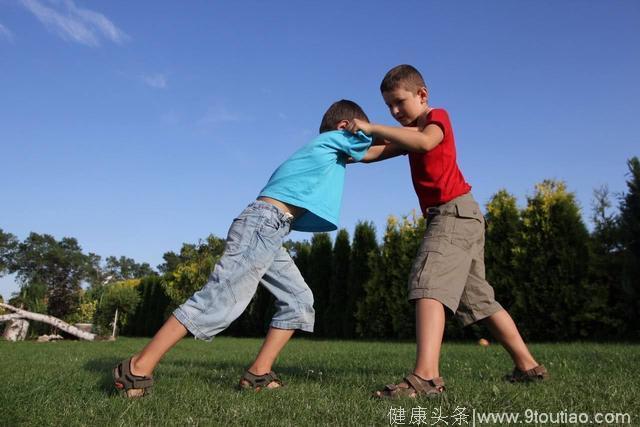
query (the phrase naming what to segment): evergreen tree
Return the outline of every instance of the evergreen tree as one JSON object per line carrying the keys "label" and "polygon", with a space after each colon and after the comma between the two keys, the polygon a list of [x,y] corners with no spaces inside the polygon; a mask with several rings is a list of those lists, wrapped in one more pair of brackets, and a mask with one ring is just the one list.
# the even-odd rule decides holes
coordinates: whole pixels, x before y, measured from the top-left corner
{"label": "evergreen tree", "polygon": [[166,294],[162,285],[161,278],[156,275],[152,275],[142,279],[137,287],[137,290],[140,297],[140,302],[127,325],[126,329],[121,332],[125,335],[151,337],[156,333],[163,324],[168,316],[167,310],[171,302],[170,298]]}
{"label": "evergreen tree", "polygon": [[368,337],[384,337],[407,338],[414,335],[415,326],[413,305],[407,299],[407,284],[410,271],[425,229],[424,218],[404,218],[400,222],[394,217],[389,217],[382,247],[379,255],[370,257],[371,279],[364,285],[365,297],[358,306],[357,315],[357,329],[359,334]]}
{"label": "evergreen tree", "polygon": [[387,302],[387,311],[391,319],[393,337],[402,338],[410,338],[415,336],[415,315],[414,304],[408,301],[408,280],[415,259],[424,236],[426,224],[422,216],[417,217],[414,212],[413,217],[404,217],[402,222],[398,224],[398,232],[397,241],[390,245],[389,251],[383,250],[386,256],[383,260],[390,286]]}
{"label": "evergreen tree", "polygon": [[289,252],[297,267],[301,273],[303,277],[307,280],[309,268],[309,259],[311,251],[311,244],[307,240],[295,242],[291,241],[285,242],[284,246]]}
{"label": "evergreen tree", "polygon": [[547,180],[537,186],[533,197],[528,198],[528,205],[523,212],[522,232],[516,255],[516,268],[518,275],[518,285],[516,289],[513,315],[526,338],[546,340],[558,340],[576,337],[581,333],[576,317],[582,312],[588,299],[588,289],[586,285],[589,263],[589,237],[573,194],[568,192],[563,182]]}
{"label": "evergreen tree", "polygon": [[341,229],[337,234],[333,249],[332,266],[332,275],[331,286],[329,292],[329,303],[327,309],[327,324],[329,333],[331,337],[345,338],[346,334],[347,324],[350,313],[347,312],[348,284],[349,275],[351,246],[349,240],[349,234],[345,229]]}
{"label": "evergreen tree", "polygon": [[329,234],[325,233],[316,233],[312,237],[307,276],[307,282],[314,294],[315,320],[315,331],[317,336],[328,336],[329,332],[329,325],[327,322],[327,310],[330,303],[330,294],[332,275],[331,269],[332,265],[332,243]]}
{"label": "evergreen tree", "polygon": [[370,262],[371,258],[376,259],[379,255],[379,250],[376,238],[375,228],[372,222],[358,222],[355,228],[353,243],[351,250],[351,255],[349,273],[348,288],[346,300],[344,327],[344,336],[347,338],[352,338],[356,336],[356,314],[359,303],[362,303],[365,295],[364,286],[371,277],[372,273]]}
{"label": "evergreen tree", "polygon": [[594,191],[594,202],[592,220],[594,225],[594,229],[590,237],[591,259],[589,266],[589,288],[591,297],[579,319],[592,338],[619,338],[624,333],[620,319],[624,302],[622,284],[622,256],[618,223],[616,216],[609,212],[611,205],[608,188],[605,186]]}
{"label": "evergreen tree", "polygon": [[506,310],[511,307],[514,301],[513,294],[518,285],[516,276],[514,274],[514,257],[516,252],[521,225],[520,213],[517,208],[515,197],[503,189],[494,194],[487,205],[487,211],[486,215],[487,225],[485,244],[485,254],[486,276],[495,291],[496,298]]}
{"label": "evergreen tree", "polygon": [[636,339],[640,337],[640,327],[637,320],[640,313],[640,161],[637,157],[633,157],[628,162],[630,177],[627,183],[627,191],[620,202],[620,231],[624,261],[622,284],[624,303],[622,307],[625,323],[629,331],[629,336]]}

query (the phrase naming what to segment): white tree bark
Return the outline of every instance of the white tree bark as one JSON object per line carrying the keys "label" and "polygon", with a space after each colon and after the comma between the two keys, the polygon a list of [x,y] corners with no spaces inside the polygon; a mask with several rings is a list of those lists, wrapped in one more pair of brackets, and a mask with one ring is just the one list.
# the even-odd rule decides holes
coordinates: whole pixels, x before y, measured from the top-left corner
{"label": "white tree bark", "polygon": [[113,323],[112,338],[115,339],[115,335],[117,326],[118,314],[118,308],[116,308],[115,315]]}
{"label": "white tree bark", "polygon": [[15,321],[16,318],[33,320],[49,324],[63,331],[82,339],[91,341],[95,340],[96,336],[95,334],[83,331],[55,317],[43,314],[35,313],[20,309],[4,303],[0,303],[0,307],[1,307],[14,312],[14,314],[0,316],[0,321],[8,316],[18,315],[5,320],[11,320]]}
{"label": "white tree bark", "polygon": [[3,338],[9,341],[22,341],[25,339],[29,326],[29,321],[19,318],[17,319],[15,318],[10,320],[3,334]]}

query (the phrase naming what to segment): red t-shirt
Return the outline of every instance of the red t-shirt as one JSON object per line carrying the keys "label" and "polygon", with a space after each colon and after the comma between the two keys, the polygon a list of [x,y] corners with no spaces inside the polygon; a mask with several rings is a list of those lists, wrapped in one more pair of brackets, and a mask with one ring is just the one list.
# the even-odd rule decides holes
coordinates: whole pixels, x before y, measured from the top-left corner
{"label": "red t-shirt", "polygon": [[409,159],[413,184],[419,200],[422,211],[426,214],[426,209],[445,203],[470,191],[471,187],[465,180],[457,164],[454,136],[448,114],[444,109],[433,109],[428,114],[425,126],[431,124],[437,124],[443,132],[443,140],[433,149],[425,153],[409,152]]}

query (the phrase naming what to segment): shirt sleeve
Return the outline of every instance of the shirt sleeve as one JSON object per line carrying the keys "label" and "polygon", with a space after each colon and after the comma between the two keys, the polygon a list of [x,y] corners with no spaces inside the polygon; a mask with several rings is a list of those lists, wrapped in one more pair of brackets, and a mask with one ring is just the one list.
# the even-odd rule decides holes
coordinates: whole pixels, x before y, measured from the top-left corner
{"label": "shirt sleeve", "polygon": [[449,124],[449,119],[448,115],[446,111],[442,109],[434,109],[431,113],[429,118],[425,126],[425,127],[431,124],[434,124],[440,127],[443,133],[443,136],[446,137],[448,132]]}
{"label": "shirt sleeve", "polygon": [[355,135],[347,131],[340,131],[335,139],[339,150],[351,157],[356,161],[359,161],[363,159],[372,142],[372,138],[366,135],[362,131],[358,131]]}

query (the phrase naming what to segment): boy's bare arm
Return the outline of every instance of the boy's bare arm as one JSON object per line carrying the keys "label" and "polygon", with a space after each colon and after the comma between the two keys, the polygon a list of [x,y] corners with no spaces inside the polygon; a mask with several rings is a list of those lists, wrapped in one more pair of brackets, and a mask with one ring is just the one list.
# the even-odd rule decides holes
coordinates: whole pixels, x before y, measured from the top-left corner
{"label": "boy's bare arm", "polygon": [[386,143],[383,145],[372,145],[367,151],[364,157],[360,162],[363,163],[371,163],[380,161],[385,160],[400,155],[407,154],[406,150],[394,143]]}
{"label": "boy's bare arm", "polygon": [[430,124],[423,129],[395,127],[368,123],[354,118],[349,124],[346,129],[351,132],[356,132],[361,129],[365,134],[384,139],[396,144],[407,151],[423,153],[431,150],[437,146],[443,139],[444,135],[440,127],[434,124]]}

